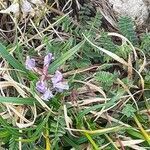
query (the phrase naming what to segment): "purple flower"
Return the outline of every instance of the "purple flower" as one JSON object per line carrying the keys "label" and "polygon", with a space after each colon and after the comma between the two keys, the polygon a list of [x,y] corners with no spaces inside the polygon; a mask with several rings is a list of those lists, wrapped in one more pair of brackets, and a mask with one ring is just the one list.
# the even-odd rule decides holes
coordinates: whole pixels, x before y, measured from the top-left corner
{"label": "purple flower", "polygon": [[53,59],[55,58],[53,57],[52,53],[48,53],[44,58],[44,66],[48,66],[52,60]]}
{"label": "purple flower", "polygon": [[62,81],[63,77],[61,72],[60,71],[56,71],[55,74],[51,79],[53,84],[55,85],[57,83]]}
{"label": "purple flower", "polygon": [[36,88],[38,92],[42,93],[46,93],[45,92],[47,88],[46,89],[46,84],[42,81],[38,81],[36,84]]}
{"label": "purple flower", "polygon": [[48,89],[47,89],[44,94],[43,94],[41,98],[44,100],[47,100],[53,97],[54,96],[50,90]]}
{"label": "purple flower", "polygon": [[63,79],[62,73],[58,71],[56,71],[54,76],[51,78],[53,85],[54,88],[59,92],[63,92],[63,90],[68,90],[69,88],[69,86],[67,82],[64,82],[62,81]]}
{"label": "purple flower", "polygon": [[35,59],[33,59],[28,56],[27,56],[25,64],[26,68],[26,69],[31,70],[35,68]]}
{"label": "purple flower", "polygon": [[53,58],[54,59],[53,55],[52,57],[52,53],[48,53],[44,58],[43,74],[45,75],[48,74],[48,69],[49,65]]}
{"label": "purple flower", "polygon": [[53,87],[49,87],[49,82],[47,82],[48,77],[49,79],[48,72],[48,68],[51,62],[54,58],[52,54],[53,53],[48,53],[44,58],[44,63],[42,71],[40,68],[36,68],[35,65],[35,59],[33,59],[28,56],[27,56],[26,60],[25,65],[28,70],[31,70],[39,74],[40,76],[40,80],[36,82],[36,87],[35,87],[37,91],[38,91],[41,96],[42,99],[44,100],[48,100],[52,98],[53,96],[54,98],[54,96],[51,90],[52,89],[54,88],[55,90],[55,92],[63,92],[63,90],[68,90],[69,88],[69,87],[68,83],[63,80],[63,76],[61,72],[57,70],[51,79],[51,81],[53,85]]}
{"label": "purple flower", "polygon": [[59,82],[55,84],[54,85],[54,89],[55,87],[56,91],[61,92],[63,92],[63,90],[68,90],[69,88],[69,86],[67,82]]}

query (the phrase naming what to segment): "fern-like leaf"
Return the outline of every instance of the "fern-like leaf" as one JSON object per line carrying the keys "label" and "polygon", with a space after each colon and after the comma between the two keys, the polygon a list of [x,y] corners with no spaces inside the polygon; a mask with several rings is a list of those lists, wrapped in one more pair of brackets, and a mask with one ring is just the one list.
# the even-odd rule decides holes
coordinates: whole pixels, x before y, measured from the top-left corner
{"label": "fern-like leaf", "polygon": [[[101,36],[96,42],[97,45],[110,51],[114,53],[118,52],[119,50],[118,46],[114,44],[111,38],[111,37],[108,36],[107,33],[103,32],[101,35]],[[112,58],[108,56],[104,55],[103,60],[105,62],[110,62],[108,61],[112,60]]]}
{"label": "fern-like leaf", "polygon": [[17,141],[16,140],[15,141],[16,137],[12,136],[9,141],[9,150],[18,150],[19,146]]}
{"label": "fern-like leaf", "polygon": [[141,48],[145,53],[146,57],[147,55],[150,56],[150,33],[147,33],[143,35],[141,39],[142,40],[141,44]]}
{"label": "fern-like leaf", "polygon": [[134,23],[131,18],[130,18],[126,16],[120,18],[118,23],[119,31],[127,38],[129,38],[127,39],[133,43],[133,45],[137,45],[138,41],[138,37],[137,39],[136,33],[134,27]]}
{"label": "fern-like leaf", "polygon": [[100,83],[103,88],[108,89],[106,88],[111,87],[116,80],[117,76],[118,76],[117,73],[112,74],[112,73],[104,71],[99,71],[101,72],[97,72],[95,76],[95,80]]}

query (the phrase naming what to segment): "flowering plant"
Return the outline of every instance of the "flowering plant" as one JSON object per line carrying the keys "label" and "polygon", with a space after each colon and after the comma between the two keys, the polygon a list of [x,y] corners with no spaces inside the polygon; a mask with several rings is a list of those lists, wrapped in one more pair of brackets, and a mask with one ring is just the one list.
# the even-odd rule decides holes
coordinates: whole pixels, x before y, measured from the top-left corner
{"label": "flowering plant", "polygon": [[[64,90],[68,90],[69,88],[68,82],[67,82],[63,80],[63,76],[61,72],[57,70],[53,76],[49,76],[48,72],[48,68],[50,64],[54,58],[52,54],[53,53],[49,53],[44,57],[44,61],[42,70],[40,72],[40,69],[36,67],[35,59],[31,58],[28,56],[27,56],[25,64],[26,68],[27,69],[37,73],[40,75],[40,79],[36,82],[36,89],[40,94],[42,99],[44,100],[48,100],[55,96],[52,94],[58,92],[63,92]],[[48,82],[51,81],[50,83]]]}

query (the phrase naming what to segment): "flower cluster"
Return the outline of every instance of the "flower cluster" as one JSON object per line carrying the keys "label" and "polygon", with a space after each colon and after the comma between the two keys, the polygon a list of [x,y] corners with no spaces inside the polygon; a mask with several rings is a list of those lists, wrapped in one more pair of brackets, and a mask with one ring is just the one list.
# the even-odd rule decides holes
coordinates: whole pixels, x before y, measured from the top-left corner
{"label": "flower cluster", "polygon": [[[38,73],[40,75],[40,79],[41,80],[37,81],[36,86],[36,90],[41,94],[41,98],[44,100],[47,100],[53,97],[53,92],[63,92],[64,90],[68,90],[69,88],[69,87],[68,83],[63,80],[63,76],[61,72],[57,70],[53,76],[49,79],[48,76],[48,68],[50,64],[54,58],[52,54],[50,53],[48,53],[44,58],[44,62],[43,67],[41,72],[40,69],[36,67],[35,59],[31,58],[28,56],[27,56],[25,64],[26,68],[26,69],[31,70],[34,72]],[[49,85],[49,81],[51,81],[52,86]]]}

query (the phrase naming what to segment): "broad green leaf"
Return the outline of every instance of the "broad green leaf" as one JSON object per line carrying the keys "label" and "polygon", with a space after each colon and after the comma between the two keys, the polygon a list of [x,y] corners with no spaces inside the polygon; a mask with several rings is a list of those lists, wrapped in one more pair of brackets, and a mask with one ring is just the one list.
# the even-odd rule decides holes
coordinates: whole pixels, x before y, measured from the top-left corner
{"label": "broad green leaf", "polygon": [[144,139],[144,136],[137,130],[135,130],[131,128],[126,130],[128,134],[129,134],[134,137],[140,139]]}
{"label": "broad green leaf", "polygon": [[0,103],[9,103],[20,104],[33,105],[34,103],[38,104],[38,102],[33,98],[24,98],[10,97],[0,97]]}

